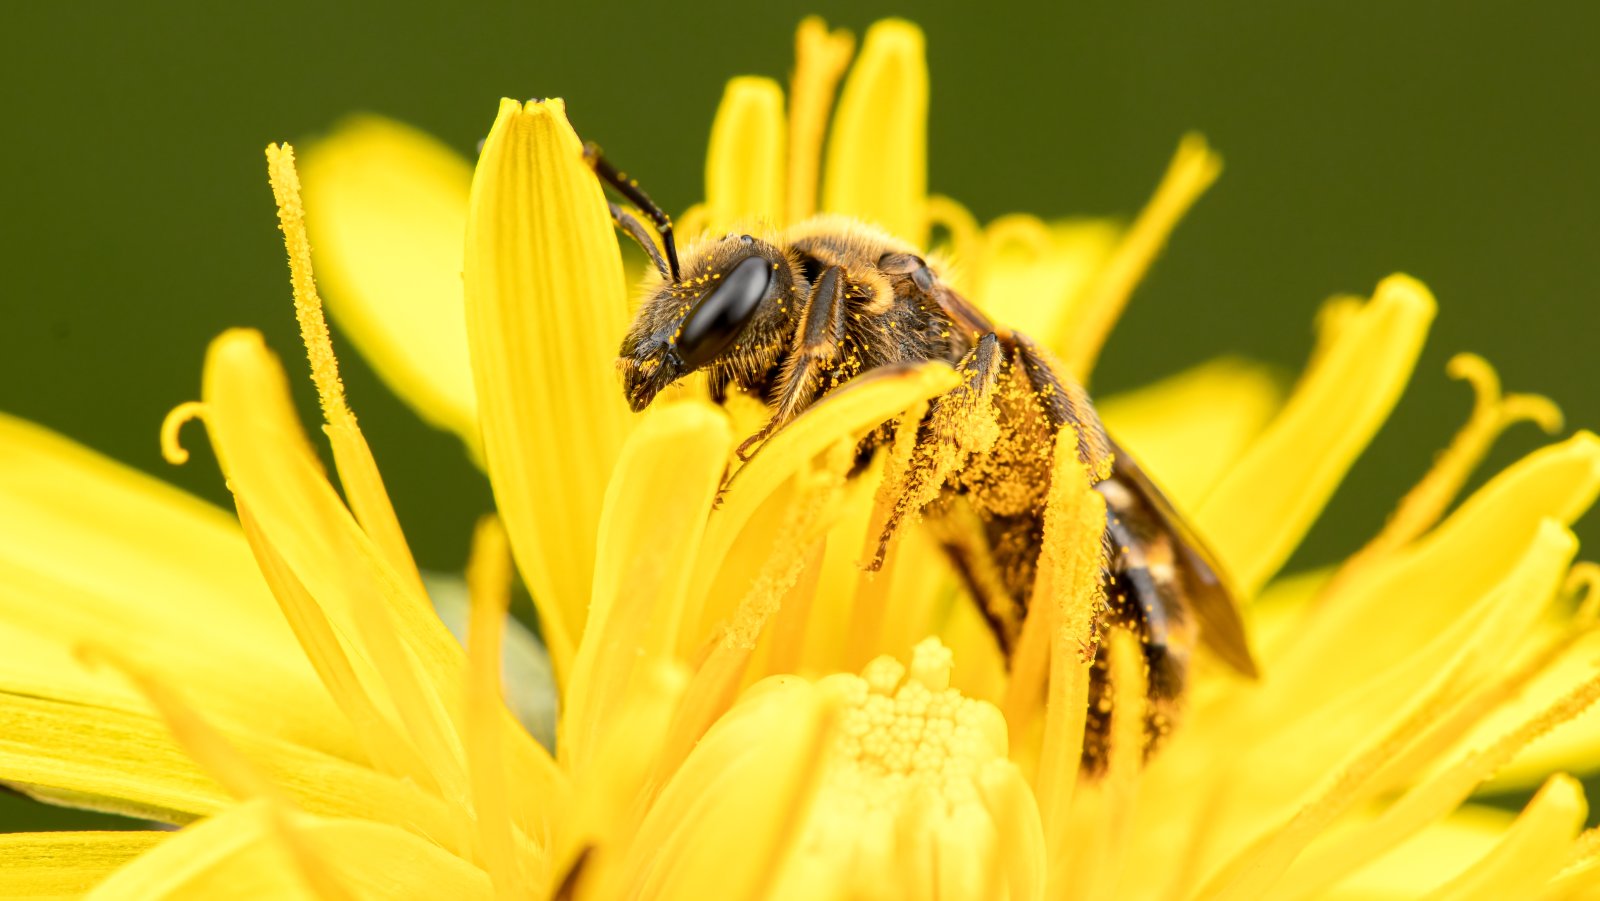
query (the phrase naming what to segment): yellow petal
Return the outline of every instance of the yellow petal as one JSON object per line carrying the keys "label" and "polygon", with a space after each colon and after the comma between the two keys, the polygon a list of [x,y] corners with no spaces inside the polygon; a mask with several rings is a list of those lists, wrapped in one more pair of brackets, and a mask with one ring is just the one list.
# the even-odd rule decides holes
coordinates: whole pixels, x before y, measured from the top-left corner
{"label": "yellow petal", "polygon": [[0,898],[34,900],[79,898],[112,873],[170,836],[167,832],[125,831],[121,832],[61,832],[0,834]]}
{"label": "yellow petal", "polygon": [[809,683],[793,677],[774,677],[752,688],[734,711],[720,720],[695,749],[664,789],[640,826],[624,871],[626,895],[668,899],[731,898],[761,897],[794,838],[801,816],[811,802],[834,701]]}
{"label": "yellow petal", "polygon": [[[0,779],[50,800],[173,823],[183,823],[224,810],[231,802],[228,794],[175,743],[164,721],[148,713],[0,692]],[[443,803],[407,782],[378,774],[369,769],[253,731],[224,726],[220,732],[285,795],[308,811],[365,818],[392,823],[447,843],[456,829]]]}
{"label": "yellow petal", "polygon": [[1218,358],[1134,391],[1110,397],[1096,404],[1102,418],[1119,443],[1133,455],[1180,510],[1193,510],[1264,428],[1282,403],[1282,384],[1266,366],[1235,358]]}
{"label": "yellow petal", "polygon": [[468,358],[461,280],[465,223],[471,167],[458,153],[418,130],[381,117],[366,115],[344,121],[328,136],[311,144],[303,154],[302,173],[309,226],[331,314],[384,381],[428,422],[453,431],[472,447],[478,444],[476,401]]}
{"label": "yellow petal", "polygon": [[741,77],[729,81],[713,124],[706,166],[706,198],[709,230],[719,234],[737,224],[761,221],[775,226],[785,223],[786,130],[783,90],[769,78]]}
{"label": "yellow petal", "polygon": [[1574,838],[1583,827],[1587,809],[1582,786],[1566,775],[1556,775],[1550,779],[1513,824],[1496,847],[1471,867],[1426,897],[1435,901],[1469,901],[1473,899],[1492,901],[1526,893],[1530,887],[1539,885],[1552,876],[1561,868]]}
{"label": "yellow petal", "polygon": [[364,657],[347,653],[325,611],[317,603],[272,544],[243,503],[239,504],[240,518],[264,575],[305,653],[352,728],[373,766],[386,774],[408,778],[424,789],[437,791],[441,784],[413,741],[366,687],[382,681]]}
{"label": "yellow petal", "polygon": [[0,415],[0,648],[0,685],[9,690],[100,703],[133,703],[134,694],[115,674],[91,673],[71,660],[69,650],[80,641],[93,641],[122,648],[174,684],[202,684],[210,688],[195,704],[214,717],[265,729],[290,741],[355,760],[361,754],[349,729],[312,672],[262,580],[236,522],[223,511],[35,425]]}
{"label": "yellow petal", "polygon": [[1438,633],[1455,620],[1459,610],[1443,603],[1406,603],[1409,598],[1476,598],[1512,571],[1525,547],[1552,523],[1570,524],[1592,504],[1600,490],[1600,438],[1581,432],[1569,440],[1536,452],[1503,472],[1468,499],[1439,527],[1409,548],[1351,577],[1283,648],[1281,658],[1269,664],[1275,684],[1294,685],[1299,704],[1310,704],[1349,680],[1363,678],[1407,658],[1417,641]]}
{"label": "yellow petal", "polygon": [[[1493,848],[1514,819],[1514,813],[1480,805],[1469,805],[1460,809],[1449,817],[1392,848],[1381,857],[1351,875],[1326,894],[1315,896],[1333,901],[1406,901],[1417,898],[1446,879],[1458,874]],[[1291,888],[1289,898],[1301,896]]]}
{"label": "yellow petal", "polygon": [[[1393,841],[1360,845],[1364,835],[1355,837],[1356,847],[1323,848],[1297,865],[1296,861],[1310,841],[1353,805],[1370,799],[1397,779],[1414,775],[1420,766],[1439,758],[1429,726],[1454,720],[1469,722],[1489,708],[1469,693],[1457,709],[1449,710],[1451,697],[1462,697],[1458,678],[1475,655],[1491,659],[1504,653],[1493,608],[1504,610],[1524,598],[1517,580],[1537,568],[1538,549],[1534,548],[1525,567],[1499,591],[1475,605],[1474,612],[1490,612],[1489,617],[1475,617],[1474,637],[1463,643],[1447,632],[1433,644],[1463,646],[1460,651],[1424,689],[1412,692],[1390,724],[1374,729],[1355,729],[1350,733],[1361,737],[1365,749],[1337,767],[1324,768],[1320,790],[1285,821],[1285,811],[1257,818],[1255,822],[1280,822],[1284,825],[1267,830],[1211,877],[1199,897],[1237,899],[1257,896],[1277,883],[1293,865],[1309,872],[1340,873],[1349,869],[1331,864],[1343,855],[1360,861]],[[1374,828],[1398,839],[1447,814],[1466,800],[1472,790],[1539,735],[1572,719],[1600,698],[1600,678],[1591,670],[1584,679],[1486,746],[1471,750],[1408,790],[1384,811]],[[1268,755],[1244,758],[1235,769],[1252,777],[1233,784],[1261,792],[1256,777]],[[1384,698],[1373,697],[1374,706],[1385,707]],[[1325,727],[1320,734],[1335,734]],[[1460,734],[1456,728],[1443,734]]]}
{"label": "yellow petal", "polygon": [[529,892],[531,885],[517,850],[513,820],[510,812],[501,731],[505,711],[501,681],[502,638],[510,602],[512,563],[505,533],[493,516],[483,518],[475,532],[467,572],[470,594],[470,621],[468,635],[468,675],[464,705],[463,743],[466,747],[472,790],[472,805],[483,859],[498,897],[512,897]]}
{"label": "yellow petal", "polygon": [[585,621],[604,488],[629,425],[626,405],[613,373],[618,341],[627,326],[626,290],[618,247],[600,185],[583,160],[581,147],[559,100],[523,105],[506,99],[484,147],[474,179],[468,219],[465,270],[468,334],[482,420],[486,464],[515,557],[537,603],[558,676],[565,672]]}
{"label": "yellow petal", "polygon": [[676,654],[697,550],[732,444],[732,435],[722,412],[704,401],[668,404],[649,415],[625,444],[606,498],[593,607],[571,673],[560,748],[564,760],[581,770],[611,726],[611,717],[639,673]]}
{"label": "yellow petal", "polygon": [[1340,332],[1334,345],[1316,360],[1278,415],[1195,511],[1196,525],[1246,598],[1253,595],[1289,556],[1342,479],[1346,471],[1388,415],[1409,378],[1435,310],[1435,301],[1423,285],[1405,276],[1393,276],[1380,283],[1373,297]]}
{"label": "yellow petal", "polygon": [[794,221],[801,221],[815,214],[822,146],[835,90],[854,52],[854,39],[846,30],[829,31],[821,17],[809,16],[801,22],[796,34],[795,67],[790,86],[788,173],[788,215]]}
{"label": "yellow petal", "polygon": [[[419,587],[395,573],[328,484],[296,420],[281,369],[254,332],[234,331],[217,338],[209,351],[203,386],[209,431],[230,487],[260,527],[261,534],[335,626],[368,691],[388,714],[403,725],[437,781],[453,796],[465,797],[466,778],[455,718],[462,695],[464,661],[461,647],[443,626]],[[524,827],[559,796],[553,762],[545,751],[507,719],[508,765],[518,775],[511,781],[517,797],[514,806]]]}
{"label": "yellow petal", "polygon": [[343,638],[354,643],[353,656],[366,661],[383,685],[368,687],[407,728],[435,776],[445,785],[464,783],[460,753],[444,699],[459,698],[463,654],[419,590],[389,568],[321,472],[292,407],[282,370],[255,332],[232,331],[212,342],[202,381],[209,433],[229,486],[272,547],[311,596],[317,600]]}
{"label": "yellow petal", "polygon": [[[1236,775],[1226,784],[1227,802],[1211,822],[1215,834],[1242,840],[1261,823],[1282,821],[1297,809],[1309,809],[1308,796],[1322,798],[1318,811],[1335,804],[1347,807],[1376,790],[1351,778],[1339,791],[1318,795],[1331,773],[1354,772],[1360,759],[1391,766],[1389,782],[1414,778],[1418,762],[1413,756],[1396,763],[1407,743],[1444,718],[1444,698],[1455,699],[1484,680],[1482,669],[1503,660],[1506,646],[1519,640],[1518,617],[1536,616],[1559,584],[1577,545],[1570,533],[1552,522],[1523,547],[1521,560],[1497,583],[1472,595],[1448,590],[1442,597],[1473,599],[1471,603],[1444,606],[1417,603],[1414,596],[1399,595],[1388,604],[1398,630],[1408,638],[1406,647],[1388,650],[1379,662],[1362,657],[1362,641],[1375,637],[1368,631],[1329,625],[1343,640],[1338,653],[1320,652],[1318,668],[1294,658],[1276,667],[1266,666],[1268,685],[1197,727],[1205,730],[1217,755],[1227,758]],[[1363,860],[1430,822],[1425,816],[1401,826],[1381,825],[1401,831],[1358,852],[1344,852]],[[1253,727],[1226,715],[1251,706],[1258,707]],[[1351,869],[1346,862],[1322,865],[1321,880]],[[1438,606],[1433,622],[1403,608]],[[1434,816],[1443,816],[1462,799],[1447,800]],[[1469,712],[1481,718],[1490,708],[1485,704]],[[1380,735],[1390,746],[1380,753]]]}
{"label": "yellow petal", "polygon": [[822,204],[823,211],[858,217],[920,247],[925,244],[927,224],[926,199],[928,77],[922,31],[910,22],[890,19],[877,22],[867,32],[859,58],[843,86],[828,145]]}
{"label": "yellow petal", "polygon": [[102,883],[91,896],[95,900],[183,898],[236,899],[320,897],[286,846],[284,831],[287,827],[315,853],[321,876],[342,896],[427,899],[445,897],[468,899],[493,897],[488,878],[481,870],[411,834],[379,822],[322,818],[276,810],[261,802],[234,807],[226,813],[178,833]]}

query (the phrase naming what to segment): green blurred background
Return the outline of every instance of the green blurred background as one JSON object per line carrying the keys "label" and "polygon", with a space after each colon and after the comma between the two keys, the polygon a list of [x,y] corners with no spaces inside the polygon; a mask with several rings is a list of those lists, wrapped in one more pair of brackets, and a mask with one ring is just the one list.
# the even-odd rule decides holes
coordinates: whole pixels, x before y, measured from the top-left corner
{"label": "green blurred background", "polygon": [[[1600,321],[1600,53],[1600,6],[1589,2],[1092,3],[915,7],[874,2],[654,4],[371,4],[60,3],[7,4],[0,78],[4,97],[5,325],[0,331],[0,406],[221,503],[226,492],[198,433],[186,436],[196,460],[176,470],[160,461],[156,428],[169,407],[196,396],[205,342],[227,326],[256,326],[288,361],[302,358],[261,150],[268,141],[314,136],[351,111],[371,110],[416,124],[469,154],[492,120],[498,97],[565,96],[574,121],[675,211],[700,199],[703,152],[724,79],[738,73],[788,77],[795,22],[811,11],[860,34],[875,17],[906,14],[926,28],[932,75],[930,183],[986,219],[1011,211],[1131,216],[1149,194],[1182,132],[1200,129],[1227,160],[1223,177],[1186,220],[1114,335],[1095,379],[1100,394],[1135,385],[1228,351],[1297,370],[1309,349],[1314,310],[1331,293],[1368,292],[1381,276],[1403,269],[1430,284],[1441,311],[1413,385],[1292,566],[1324,564],[1360,545],[1466,416],[1471,393],[1442,374],[1453,352],[1473,349],[1497,364],[1508,389],[1546,392],[1578,427],[1600,425],[1595,333]],[[471,522],[491,505],[487,488],[451,438],[421,426],[350,352],[342,360],[351,397],[424,567],[456,569],[464,560]],[[0,828],[61,828],[90,820],[0,796]],[[1500,443],[1491,464],[1505,464],[1543,440],[1527,425]],[[1600,541],[1600,517],[1578,527],[1591,549]],[[308,380],[298,385],[308,415],[316,406]]]}

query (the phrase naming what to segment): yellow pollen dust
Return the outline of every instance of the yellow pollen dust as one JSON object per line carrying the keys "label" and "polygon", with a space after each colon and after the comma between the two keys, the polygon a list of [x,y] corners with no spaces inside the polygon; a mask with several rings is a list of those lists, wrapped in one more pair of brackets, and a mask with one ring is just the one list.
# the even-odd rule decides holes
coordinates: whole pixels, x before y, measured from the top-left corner
{"label": "yellow pollen dust", "polygon": [[353,422],[354,417],[347,404],[321,301],[312,272],[310,243],[307,234],[299,179],[295,166],[293,147],[287,144],[274,144],[267,147],[269,176],[288,253],[296,314],[324,414],[329,424],[336,425]]}

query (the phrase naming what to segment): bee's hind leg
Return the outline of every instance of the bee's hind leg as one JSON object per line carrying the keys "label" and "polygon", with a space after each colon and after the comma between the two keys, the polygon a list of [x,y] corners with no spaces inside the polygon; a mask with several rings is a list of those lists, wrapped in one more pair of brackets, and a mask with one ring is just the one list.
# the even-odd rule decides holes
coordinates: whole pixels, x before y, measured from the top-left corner
{"label": "bee's hind leg", "polygon": [[999,435],[994,393],[1009,365],[997,336],[992,332],[983,336],[955,367],[962,379],[956,387],[936,398],[918,429],[911,457],[904,471],[887,473],[885,479],[900,479],[899,495],[880,533],[878,548],[867,569],[880,569],[891,541],[904,520],[938,498],[951,476],[970,458],[991,452]]}

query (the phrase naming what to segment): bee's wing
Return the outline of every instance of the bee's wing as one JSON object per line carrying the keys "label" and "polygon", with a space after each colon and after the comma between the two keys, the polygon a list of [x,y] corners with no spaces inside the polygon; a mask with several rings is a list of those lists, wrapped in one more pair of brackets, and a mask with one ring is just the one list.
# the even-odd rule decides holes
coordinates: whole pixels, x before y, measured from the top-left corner
{"label": "bee's wing", "polygon": [[1157,525],[1174,538],[1180,581],[1190,608],[1199,626],[1201,642],[1219,657],[1242,674],[1256,679],[1259,675],[1235,598],[1224,573],[1206,546],[1132,457],[1113,441],[1113,477],[1145,501],[1149,510],[1161,521]]}

